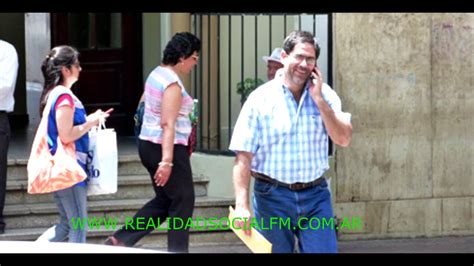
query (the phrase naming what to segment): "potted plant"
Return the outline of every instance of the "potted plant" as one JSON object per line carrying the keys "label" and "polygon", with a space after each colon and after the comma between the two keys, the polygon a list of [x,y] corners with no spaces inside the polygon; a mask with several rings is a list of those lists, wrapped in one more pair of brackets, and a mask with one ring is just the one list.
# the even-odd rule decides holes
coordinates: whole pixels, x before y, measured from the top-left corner
{"label": "potted plant", "polygon": [[260,78],[246,78],[245,80],[238,83],[237,86],[237,93],[241,95],[241,104],[243,105],[250,93],[258,87],[264,83]]}

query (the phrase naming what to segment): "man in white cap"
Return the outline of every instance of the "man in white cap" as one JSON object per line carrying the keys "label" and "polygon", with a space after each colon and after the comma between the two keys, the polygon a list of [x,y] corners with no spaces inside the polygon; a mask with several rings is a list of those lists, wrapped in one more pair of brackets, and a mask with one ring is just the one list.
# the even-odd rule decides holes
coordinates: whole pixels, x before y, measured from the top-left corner
{"label": "man in white cap", "polygon": [[268,80],[272,80],[275,76],[277,70],[283,67],[283,65],[280,60],[282,49],[280,48],[275,48],[271,54],[270,56],[263,56],[262,58],[267,64],[267,76]]}

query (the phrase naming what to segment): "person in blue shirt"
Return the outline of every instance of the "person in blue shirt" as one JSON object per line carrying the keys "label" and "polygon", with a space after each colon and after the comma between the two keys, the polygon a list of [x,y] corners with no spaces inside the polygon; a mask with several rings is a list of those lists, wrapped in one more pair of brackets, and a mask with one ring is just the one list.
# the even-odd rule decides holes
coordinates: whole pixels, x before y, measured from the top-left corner
{"label": "person in blue shirt", "polygon": [[[49,149],[53,155],[57,152],[58,140],[64,145],[74,141],[77,161],[87,174],[87,156],[89,143],[88,132],[94,126],[98,126],[100,120],[105,120],[109,115],[109,111],[105,112],[99,109],[95,113],[87,115],[82,102],[72,93],[71,88],[78,80],[82,69],[79,60],[79,52],[73,47],[64,45],[55,47],[50,51],[44,60],[41,67],[44,78],[44,88],[40,100],[40,114],[43,114],[47,101],[51,101],[51,108],[48,113],[48,117],[43,119],[48,119],[48,126],[47,133]],[[87,226],[80,228],[74,228],[72,221],[80,219],[87,219],[87,183],[83,181],[70,187],[53,192],[54,198],[60,214],[59,223],[46,230],[36,241],[41,242],[61,242],[67,240],[74,243],[86,243]]]}
{"label": "person in blue shirt", "polygon": [[[324,174],[329,168],[328,159],[328,138],[341,147],[346,147],[350,144],[352,133],[350,114],[342,112],[341,101],[336,92],[323,82],[323,77],[316,63],[320,52],[319,46],[311,33],[304,31],[294,31],[286,37],[281,55],[282,69],[278,70],[274,79],[262,85],[252,92],[243,106],[234,129],[229,149],[236,153],[233,175],[236,200],[235,216],[243,219],[235,225],[243,228],[246,233],[250,234],[249,190],[250,176],[255,178],[253,198],[253,205],[256,221],[263,223],[256,228],[268,240],[272,243],[272,253],[290,253],[295,251],[295,238],[298,239],[298,250],[303,253],[337,253],[337,240],[334,226],[321,226],[322,221],[330,222],[333,218],[333,210],[331,204],[331,196]],[[241,222],[246,218],[247,223]]]}

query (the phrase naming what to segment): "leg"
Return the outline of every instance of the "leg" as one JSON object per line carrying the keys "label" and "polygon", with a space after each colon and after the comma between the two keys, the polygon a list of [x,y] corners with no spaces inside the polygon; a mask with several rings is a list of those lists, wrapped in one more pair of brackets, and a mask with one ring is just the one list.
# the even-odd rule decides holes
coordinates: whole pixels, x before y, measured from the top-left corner
{"label": "leg", "polygon": [[256,220],[260,226],[263,220],[263,228],[257,229],[266,239],[272,243],[272,253],[293,253],[295,244],[294,230],[296,218],[296,209],[294,193],[290,190],[257,180],[255,179],[253,204]]}
{"label": "leg", "polygon": [[67,219],[66,212],[58,194],[54,191],[53,195],[60,214],[59,223],[51,227],[42,234],[35,242],[61,242],[65,241],[68,236],[69,232],[69,228]]}
{"label": "leg", "polygon": [[[171,204],[169,208],[169,214],[170,218],[179,217],[185,224],[188,219],[192,219],[195,200],[194,189],[191,169],[188,152],[186,147],[181,145],[175,145],[174,151],[173,168],[169,181],[164,187],[164,191],[171,200]],[[183,228],[174,230],[173,230],[172,226],[168,233],[168,251],[173,252],[178,252],[187,253],[189,248],[189,229],[185,229]]]}
{"label": "leg", "polygon": [[130,225],[122,227],[121,229],[114,233],[113,237],[122,242],[127,246],[132,246],[136,243],[143,237],[153,230],[155,228],[146,228],[146,230],[136,230],[133,228],[138,228],[136,221],[137,218],[144,219],[146,225],[149,219],[165,221],[168,214],[168,209],[171,203],[170,199],[165,194],[163,187],[157,187],[153,181],[153,177],[158,165],[158,162],[161,161],[161,146],[147,141],[139,140],[139,153],[142,163],[149,172],[153,188],[155,192],[155,197],[144,205],[134,216]]}
{"label": "leg", "polygon": [[[72,187],[58,191],[56,193],[64,209],[65,214],[61,212],[61,221],[60,225],[68,228],[68,232],[69,242],[74,243],[86,243],[86,236],[88,228],[87,219],[87,186],[81,184],[77,184]],[[82,226],[79,225],[78,220],[83,221]],[[77,224],[73,225],[73,220]]]}
{"label": "leg", "polygon": [[86,243],[86,237],[88,229],[88,224],[84,223],[83,229],[75,227],[71,223],[73,216],[77,219],[81,219],[86,222],[88,217],[87,208],[87,186],[83,185],[75,185],[72,189],[74,202],[73,202],[74,206],[69,209],[66,208],[66,211],[70,227],[69,236],[69,242],[74,243]]}
{"label": "leg", "polygon": [[3,215],[3,211],[5,203],[6,191],[7,167],[7,161],[10,136],[10,128],[7,114],[3,112],[0,116],[0,234],[4,233],[5,225]]}
{"label": "leg", "polygon": [[300,216],[305,218],[300,224],[300,230],[298,231],[299,243],[299,248],[302,253],[337,253],[337,242],[335,228],[335,224],[333,218],[333,212],[331,204],[331,196],[326,182],[324,182],[320,185],[306,190],[300,193],[302,214]]}
{"label": "leg", "polygon": [[143,225],[139,226],[137,223],[137,219],[143,219],[145,226],[151,218],[154,221],[160,220],[162,222],[166,221],[167,214],[167,210],[169,206],[169,202],[161,196],[159,194],[164,194],[161,191],[156,197],[151,200],[144,205],[141,209],[139,209],[130,222],[123,226],[121,229],[114,233],[113,237],[122,242],[126,246],[131,247],[135,245],[139,240],[155,229],[152,227],[146,227],[145,230],[138,228],[143,228]]}

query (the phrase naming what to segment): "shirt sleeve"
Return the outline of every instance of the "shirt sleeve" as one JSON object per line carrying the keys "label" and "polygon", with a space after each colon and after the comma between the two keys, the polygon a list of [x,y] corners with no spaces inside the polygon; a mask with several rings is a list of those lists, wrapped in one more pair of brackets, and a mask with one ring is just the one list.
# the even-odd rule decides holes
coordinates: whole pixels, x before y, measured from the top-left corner
{"label": "shirt sleeve", "polygon": [[342,111],[342,106],[340,97],[337,94],[330,86],[325,83],[324,82],[322,89],[322,91],[323,97],[330,107],[332,109],[333,109],[336,114],[344,119],[345,121],[350,122],[351,120],[351,113],[345,112]]}
{"label": "shirt sleeve", "polygon": [[260,132],[261,132],[260,127],[256,97],[252,93],[244,104],[240,113],[234,129],[229,147],[230,150],[235,152],[242,151],[249,152],[255,154],[259,146]]}
{"label": "shirt sleeve", "polygon": [[74,103],[72,98],[71,95],[67,94],[63,94],[58,97],[58,98],[55,105],[55,110],[56,110],[60,107],[65,106],[69,106],[73,108],[74,108]]}
{"label": "shirt sleeve", "polygon": [[5,98],[1,96],[8,95],[12,89],[13,91],[16,83],[18,67],[19,66],[17,53],[13,46],[6,44],[0,45],[0,48],[4,48],[3,52],[0,51],[0,98]]}

